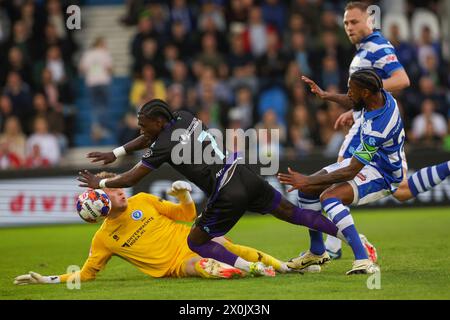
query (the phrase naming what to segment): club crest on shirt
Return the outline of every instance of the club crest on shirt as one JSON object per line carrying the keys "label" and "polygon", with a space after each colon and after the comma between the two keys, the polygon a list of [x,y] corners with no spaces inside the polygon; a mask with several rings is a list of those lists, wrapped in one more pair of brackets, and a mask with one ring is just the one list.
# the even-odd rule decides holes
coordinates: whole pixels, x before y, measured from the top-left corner
{"label": "club crest on shirt", "polygon": [[140,210],[136,210],[131,213],[131,218],[136,221],[140,220],[143,216],[143,212]]}
{"label": "club crest on shirt", "polygon": [[153,152],[152,149],[149,148],[145,154],[144,153],[143,158],[147,158],[151,156]]}
{"label": "club crest on shirt", "polygon": [[365,121],[362,126],[363,132],[365,134],[369,134],[372,130],[372,120],[367,120],[369,121]]}

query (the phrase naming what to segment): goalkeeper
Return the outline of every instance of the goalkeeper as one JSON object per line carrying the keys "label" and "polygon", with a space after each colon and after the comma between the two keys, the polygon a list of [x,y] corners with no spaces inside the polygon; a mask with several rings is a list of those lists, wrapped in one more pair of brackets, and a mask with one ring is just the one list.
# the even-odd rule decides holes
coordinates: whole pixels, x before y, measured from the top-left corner
{"label": "goalkeeper", "polygon": [[[202,258],[190,250],[186,240],[190,230],[189,226],[174,222],[181,221],[190,222],[196,218],[196,209],[190,195],[191,187],[189,183],[182,181],[173,182],[168,194],[174,196],[181,202],[177,204],[162,199],[150,194],[140,193],[127,199],[123,189],[104,188],[112,203],[111,211],[93,238],[88,258],[78,276],[81,281],[94,280],[97,273],[105,267],[110,258],[114,255],[119,256],[134,265],[144,273],[156,278],[163,277],[183,277],[198,276],[206,278],[231,278],[243,276],[243,271],[212,259]],[[262,263],[272,267],[279,272],[283,273],[288,271],[286,264],[256,249],[234,244],[223,237],[213,239],[235,254],[257,265]],[[65,274],[57,276],[42,276],[35,272],[15,277],[14,284],[51,283],[66,282],[74,274]],[[114,173],[103,172],[97,175],[102,178],[108,178],[115,177]]]}

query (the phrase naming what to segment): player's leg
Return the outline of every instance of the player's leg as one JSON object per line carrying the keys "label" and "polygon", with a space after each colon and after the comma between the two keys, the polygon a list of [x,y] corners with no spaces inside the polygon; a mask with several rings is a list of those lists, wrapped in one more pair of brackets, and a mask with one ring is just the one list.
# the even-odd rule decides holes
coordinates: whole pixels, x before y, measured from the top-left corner
{"label": "player's leg", "polygon": [[450,174],[450,161],[447,161],[440,164],[428,167],[423,168],[413,174],[407,179],[405,178],[401,183],[398,188],[393,195],[396,199],[403,202],[411,199],[416,197],[419,193],[423,193],[428,191],[445,180]]}
{"label": "player's leg", "polygon": [[[240,172],[240,181],[245,187],[246,192],[248,195],[249,203],[246,210],[263,214],[269,213],[279,219],[293,224],[305,226],[312,229],[334,235],[338,235],[338,229],[331,221],[324,216],[312,210],[306,209],[302,209],[288,201],[281,193],[276,190],[266,181],[260,176],[252,171],[249,167],[242,165]],[[323,187],[311,189],[311,191],[318,194],[322,191]]]}
{"label": "player's leg", "polygon": [[354,186],[348,182],[347,182],[334,185],[323,192],[320,198],[324,209],[332,221],[337,225],[344,235],[354,254],[355,260],[352,269],[346,274],[369,273],[374,273],[380,269],[370,260],[366,250],[360,238],[360,236],[356,228],[348,206],[349,205],[354,202],[355,195]]}
{"label": "player's leg", "polygon": [[274,276],[275,272],[272,267],[268,267],[260,263],[251,262],[244,259],[226,249],[223,245],[212,240],[213,238],[223,236],[234,226],[244,213],[248,200],[246,191],[240,180],[233,177],[227,185],[221,190],[217,197],[212,197],[213,201],[208,203],[206,208],[197,219],[188,237],[188,246],[192,251],[205,258],[211,258],[235,267],[255,275]]}
{"label": "player's leg", "polygon": [[285,273],[289,271],[289,269],[285,263],[266,253],[260,250],[250,247],[234,243],[224,237],[219,237],[212,240],[222,244],[226,249],[240,257],[250,262],[262,262],[264,265],[271,266],[277,271],[281,273]]}
{"label": "player's leg", "polygon": [[199,277],[211,279],[222,279],[239,278],[244,276],[244,274],[241,270],[225,264],[210,258],[202,258],[198,256],[193,257],[183,261],[183,277]]}

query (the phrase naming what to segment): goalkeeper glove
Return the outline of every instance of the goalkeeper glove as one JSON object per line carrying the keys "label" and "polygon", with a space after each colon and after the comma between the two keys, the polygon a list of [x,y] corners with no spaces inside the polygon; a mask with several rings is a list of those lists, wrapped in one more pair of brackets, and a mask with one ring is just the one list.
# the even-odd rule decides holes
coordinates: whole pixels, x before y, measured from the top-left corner
{"label": "goalkeeper glove", "polygon": [[167,194],[175,197],[179,200],[181,204],[188,204],[193,202],[192,197],[191,199],[190,191],[192,191],[191,185],[187,182],[183,181],[175,181],[172,185],[170,189],[167,190]]}
{"label": "goalkeeper glove", "polygon": [[31,271],[28,274],[17,276],[14,281],[14,284],[18,285],[35,284],[53,284],[60,283],[60,277],[58,276],[43,276],[35,272]]}

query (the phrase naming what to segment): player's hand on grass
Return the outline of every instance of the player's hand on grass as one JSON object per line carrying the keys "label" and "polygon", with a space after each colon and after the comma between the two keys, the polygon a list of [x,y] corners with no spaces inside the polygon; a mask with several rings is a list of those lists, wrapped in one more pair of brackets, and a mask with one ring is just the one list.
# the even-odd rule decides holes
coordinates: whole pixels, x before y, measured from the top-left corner
{"label": "player's hand on grass", "polygon": [[99,183],[101,179],[93,174],[87,170],[84,170],[79,172],[79,176],[77,180],[81,182],[82,183],[78,185],[81,187],[86,187],[90,188],[95,189],[99,188]]}
{"label": "player's hand on grass", "polygon": [[43,276],[35,272],[31,271],[28,274],[17,276],[14,281],[14,284],[18,285],[37,284],[42,284],[57,283],[61,282],[59,276]]}
{"label": "player's hand on grass", "polygon": [[291,191],[297,190],[303,187],[303,188],[309,185],[308,181],[308,177],[299,173],[288,168],[288,173],[280,173],[278,174],[278,178],[281,184],[290,185],[291,185],[291,188],[287,191],[289,192],[293,192]]}
{"label": "player's hand on grass", "polygon": [[336,121],[334,127],[335,130],[337,130],[341,127],[350,126],[352,126],[354,122],[353,115],[353,111],[351,110],[348,111],[340,115]]}
{"label": "player's hand on grass", "polygon": [[92,163],[102,161],[104,165],[114,162],[117,158],[113,152],[91,152],[87,154],[87,158],[93,159],[91,161]]}
{"label": "player's hand on grass", "polygon": [[327,92],[323,90],[312,80],[305,76],[302,76],[301,79],[309,85],[312,93],[313,93],[317,96],[322,99],[326,99],[327,95]]}
{"label": "player's hand on grass", "polygon": [[183,181],[175,181],[170,188],[166,192],[168,195],[176,197],[181,203],[191,203],[192,199],[190,193],[192,189],[191,185],[187,182]]}

